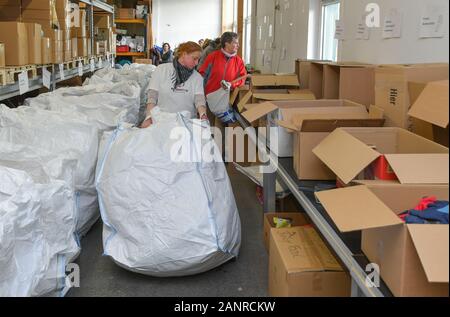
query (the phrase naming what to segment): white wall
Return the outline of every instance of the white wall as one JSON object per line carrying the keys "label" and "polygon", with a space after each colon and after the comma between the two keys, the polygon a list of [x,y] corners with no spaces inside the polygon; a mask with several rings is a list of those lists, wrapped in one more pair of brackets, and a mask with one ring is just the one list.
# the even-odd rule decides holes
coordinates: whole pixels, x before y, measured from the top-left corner
{"label": "white wall", "polygon": [[216,38],[220,36],[221,30],[221,20],[222,12],[221,0],[153,0],[153,35],[155,44],[160,45],[164,42],[170,43],[173,48],[186,41],[197,41],[203,38]]}
{"label": "white wall", "polygon": [[[254,60],[256,68],[265,73],[284,72],[293,72],[295,67],[294,60],[307,57],[308,28],[309,10],[309,0],[257,0],[256,21],[257,28],[256,33],[256,55]],[[279,6],[279,10],[274,10],[277,3]]]}
{"label": "white wall", "polygon": [[[354,61],[378,64],[405,63],[449,62],[449,39],[448,28],[449,0],[341,0],[341,16],[344,20],[346,32],[346,40],[340,42],[338,59],[341,61]],[[402,37],[397,39],[382,39],[382,29],[370,29],[370,40],[356,40],[354,34],[357,25],[365,11],[366,4],[375,3],[379,4],[381,11],[381,25],[383,24],[384,18],[389,13],[392,8],[399,8],[403,13],[403,20]],[[427,5],[438,5],[444,7],[445,15],[446,34],[444,38],[435,39],[419,39],[419,25],[421,17]]]}

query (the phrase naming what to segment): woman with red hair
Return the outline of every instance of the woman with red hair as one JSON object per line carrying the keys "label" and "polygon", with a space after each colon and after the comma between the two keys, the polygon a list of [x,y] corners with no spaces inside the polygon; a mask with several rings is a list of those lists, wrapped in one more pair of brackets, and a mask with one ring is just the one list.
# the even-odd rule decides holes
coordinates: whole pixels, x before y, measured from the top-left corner
{"label": "woman with red hair", "polygon": [[202,48],[196,42],[187,42],[180,45],[177,50],[176,56],[172,63],[164,64],[158,66],[152,75],[150,82],[148,93],[147,116],[141,126],[143,128],[147,128],[152,124],[151,111],[156,105],[164,112],[176,113],[185,111],[190,112],[192,117],[197,116],[203,120],[207,120],[207,111],[203,83],[203,77],[195,70],[202,53]]}

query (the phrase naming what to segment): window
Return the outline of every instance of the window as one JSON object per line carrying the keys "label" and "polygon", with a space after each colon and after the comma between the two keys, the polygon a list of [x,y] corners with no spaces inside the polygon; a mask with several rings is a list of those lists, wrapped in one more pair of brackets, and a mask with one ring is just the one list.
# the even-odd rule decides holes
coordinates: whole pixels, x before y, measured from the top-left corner
{"label": "window", "polygon": [[246,64],[250,64],[251,54],[251,42],[252,20],[252,0],[244,0],[244,22],[243,41],[242,39],[243,47],[243,57],[244,61]]}
{"label": "window", "polygon": [[322,30],[321,53],[321,59],[328,60],[337,61],[338,45],[338,40],[335,39],[335,21],[339,20],[340,14],[340,3],[335,1],[335,2],[326,1],[322,6]]}

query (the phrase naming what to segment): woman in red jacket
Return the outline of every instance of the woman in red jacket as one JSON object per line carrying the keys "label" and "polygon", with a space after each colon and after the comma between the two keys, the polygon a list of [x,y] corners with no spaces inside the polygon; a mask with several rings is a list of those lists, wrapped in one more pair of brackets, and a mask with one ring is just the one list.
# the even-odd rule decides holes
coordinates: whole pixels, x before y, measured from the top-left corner
{"label": "woman in red jacket", "polygon": [[204,78],[206,96],[222,88],[226,90],[232,90],[245,84],[247,73],[243,59],[237,55],[239,47],[239,38],[238,34],[230,32],[225,32],[221,38],[221,49],[214,52],[209,55],[201,66],[199,72]]}

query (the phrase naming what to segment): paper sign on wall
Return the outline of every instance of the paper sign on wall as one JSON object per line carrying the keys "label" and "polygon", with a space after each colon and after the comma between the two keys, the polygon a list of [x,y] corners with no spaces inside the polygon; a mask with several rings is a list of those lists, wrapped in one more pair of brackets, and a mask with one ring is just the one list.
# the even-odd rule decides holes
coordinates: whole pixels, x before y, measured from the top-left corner
{"label": "paper sign on wall", "polygon": [[364,15],[359,23],[358,22],[356,33],[356,39],[359,40],[369,40],[370,36],[369,29],[366,24],[366,20]]}
{"label": "paper sign on wall", "polygon": [[43,85],[48,89],[50,89],[51,81],[51,73],[45,68],[43,68]]}
{"label": "paper sign on wall", "polygon": [[335,25],[336,26],[335,33],[335,39],[340,40],[344,40],[345,38],[345,31],[344,22],[340,20],[336,20]]}
{"label": "paper sign on wall", "polygon": [[383,29],[383,38],[386,39],[395,38],[399,38],[401,37],[402,29],[402,24],[403,20],[402,13],[400,12],[396,9],[392,9],[389,15],[385,17]]}
{"label": "paper sign on wall", "polygon": [[424,14],[421,18],[420,27],[420,38],[441,38],[445,36],[445,18],[444,11],[445,13],[445,8],[437,6],[428,6]]}
{"label": "paper sign on wall", "polygon": [[63,64],[59,64],[60,79],[63,80],[65,79],[64,69],[64,65]]}
{"label": "paper sign on wall", "polygon": [[21,95],[24,94],[29,91],[29,85],[28,72],[26,71],[24,71],[20,73],[18,77],[19,83],[19,92]]}

